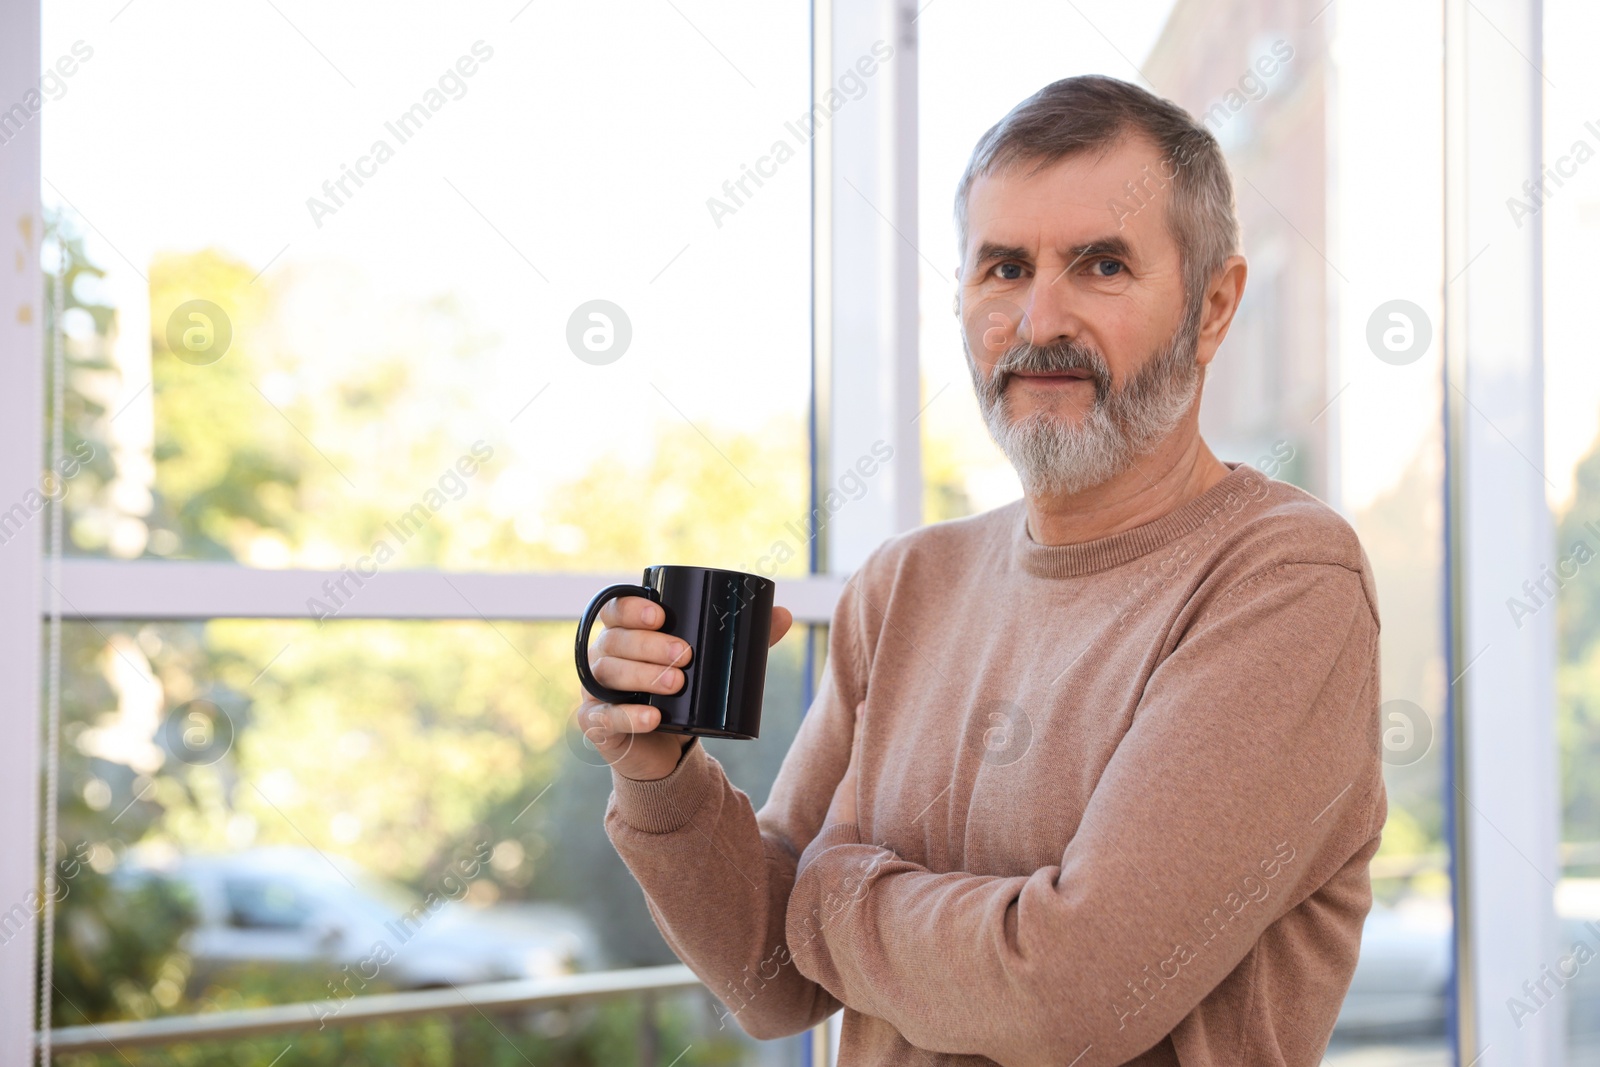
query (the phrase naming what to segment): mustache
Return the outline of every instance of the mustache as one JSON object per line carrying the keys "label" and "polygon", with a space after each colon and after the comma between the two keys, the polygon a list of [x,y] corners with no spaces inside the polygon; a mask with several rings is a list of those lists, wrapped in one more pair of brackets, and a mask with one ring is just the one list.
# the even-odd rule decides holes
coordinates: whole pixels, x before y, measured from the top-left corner
{"label": "mustache", "polygon": [[1007,349],[996,365],[991,382],[993,394],[997,396],[1003,392],[1011,377],[1018,373],[1058,373],[1077,370],[1085,371],[1096,386],[1096,404],[1104,403],[1112,388],[1111,370],[1103,356],[1093,348],[1071,341],[1039,347],[1028,342],[1020,342]]}

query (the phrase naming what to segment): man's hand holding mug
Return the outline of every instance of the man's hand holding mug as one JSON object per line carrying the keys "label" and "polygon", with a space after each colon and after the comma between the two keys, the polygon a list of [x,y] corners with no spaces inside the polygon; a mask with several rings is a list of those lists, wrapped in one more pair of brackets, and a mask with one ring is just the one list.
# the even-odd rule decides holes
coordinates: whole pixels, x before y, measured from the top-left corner
{"label": "man's hand holding mug", "polygon": [[[772,604],[770,581],[753,596],[751,577],[699,568],[650,568],[643,587],[613,586],[595,596],[577,633],[577,664],[584,695],[577,721],[586,738],[619,774],[635,780],[655,780],[671,774],[694,735],[753,738],[758,727],[766,649],[777,643],[793,624],[792,612]],[[587,641],[594,620],[605,625],[591,647]],[[717,660],[698,673],[694,644],[701,645],[701,661]],[[763,640],[758,650],[748,647],[751,640]],[[749,618],[770,613],[752,626]],[[618,595],[623,591],[650,595]]]}

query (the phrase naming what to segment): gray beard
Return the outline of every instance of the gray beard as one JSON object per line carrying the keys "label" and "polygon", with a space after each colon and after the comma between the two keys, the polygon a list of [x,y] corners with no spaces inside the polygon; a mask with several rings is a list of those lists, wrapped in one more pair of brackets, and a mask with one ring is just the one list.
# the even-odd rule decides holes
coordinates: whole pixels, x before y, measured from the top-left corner
{"label": "gray beard", "polygon": [[[1200,368],[1195,361],[1201,306],[1195,303],[1169,339],[1121,389],[1113,389],[1110,369],[1098,351],[1072,341],[1041,348],[1022,341],[1008,349],[988,379],[978,369],[963,331],[963,346],[982,415],[993,440],[1010,461],[1029,495],[1071,495],[1104,483],[1126,470],[1170,433],[1189,410],[1196,397]],[[1010,371],[1047,372],[1086,369],[1094,380],[1097,398],[1078,424],[1045,411],[1036,411],[1020,421],[1013,418],[1004,388]]]}

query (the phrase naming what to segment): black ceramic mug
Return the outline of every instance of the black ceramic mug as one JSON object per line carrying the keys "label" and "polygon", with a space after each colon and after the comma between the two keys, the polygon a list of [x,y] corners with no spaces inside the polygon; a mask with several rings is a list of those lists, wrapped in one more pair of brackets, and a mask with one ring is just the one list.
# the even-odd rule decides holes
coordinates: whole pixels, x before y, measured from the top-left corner
{"label": "black ceramic mug", "polygon": [[[693,566],[660,565],[645,568],[641,585],[619,584],[602,589],[587,605],[576,633],[575,663],[585,690],[606,703],[650,705],[660,710],[660,721],[655,729],[661,732],[741,739],[758,738],[775,589],[772,579],[737,571]],[[617,691],[596,682],[587,659],[590,633],[605,602],[620,596],[644,596],[662,606],[666,618],[658,630],[684,640],[692,651],[679,692],[671,694]]]}

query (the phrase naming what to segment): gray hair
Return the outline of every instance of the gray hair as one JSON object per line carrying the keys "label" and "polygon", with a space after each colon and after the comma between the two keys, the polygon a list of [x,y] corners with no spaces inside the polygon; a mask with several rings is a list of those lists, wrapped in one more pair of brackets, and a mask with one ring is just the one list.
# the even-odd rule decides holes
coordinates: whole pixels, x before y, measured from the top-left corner
{"label": "gray hair", "polygon": [[[1083,75],[1055,81],[1017,105],[979,139],[958,186],[954,206],[959,250],[964,262],[967,243],[967,200],[976,179],[1016,164],[1031,162],[1029,176],[1068,156],[1095,149],[1107,151],[1132,134],[1142,134],[1155,143],[1166,166],[1162,172],[1130,176],[1139,198],[1150,195],[1152,181],[1158,187],[1173,186],[1166,217],[1169,231],[1178,247],[1187,304],[1196,304],[1228,257],[1238,252],[1240,239],[1231,177],[1217,141],[1209,131],[1180,106],[1129,83],[1107,76]],[[1137,210],[1138,198],[1128,201]]]}

